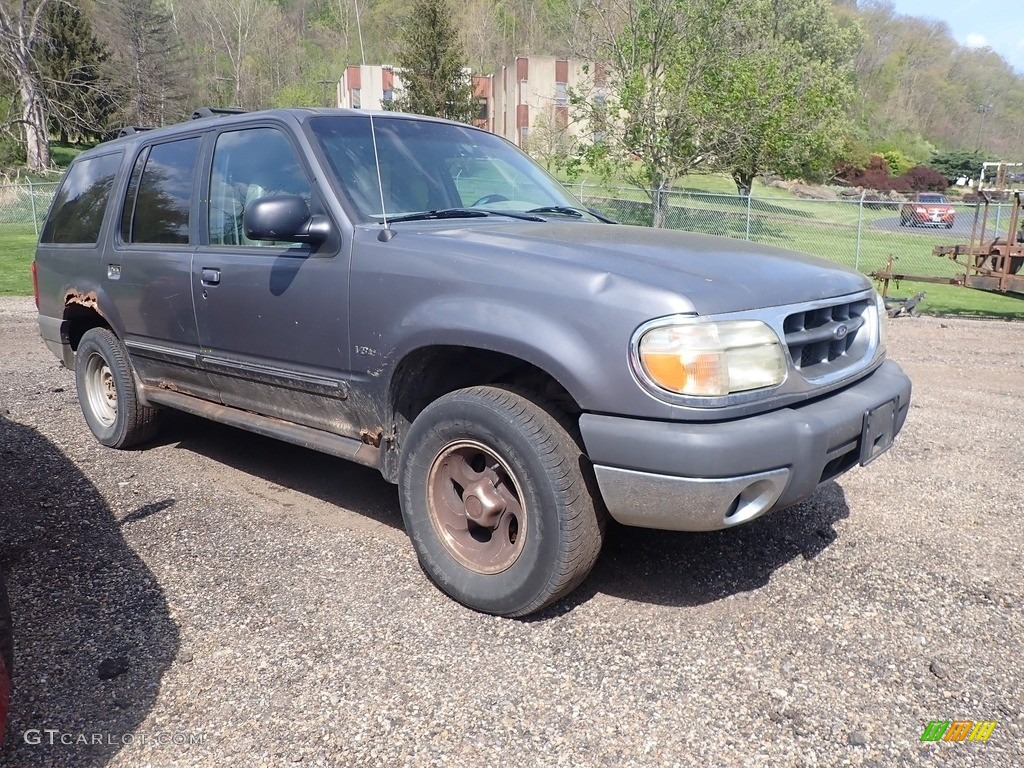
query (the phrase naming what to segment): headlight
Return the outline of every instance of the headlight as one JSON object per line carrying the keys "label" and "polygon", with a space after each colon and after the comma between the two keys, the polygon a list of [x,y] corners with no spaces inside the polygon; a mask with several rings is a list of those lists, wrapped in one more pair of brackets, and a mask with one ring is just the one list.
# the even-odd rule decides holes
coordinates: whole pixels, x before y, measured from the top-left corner
{"label": "headlight", "polygon": [[778,336],[769,326],[759,320],[740,320],[713,322],[699,318],[677,318],[643,332],[635,346],[635,357],[644,378],[655,386],[673,393],[698,397],[713,397],[778,385],[785,380],[787,371],[786,357]]}

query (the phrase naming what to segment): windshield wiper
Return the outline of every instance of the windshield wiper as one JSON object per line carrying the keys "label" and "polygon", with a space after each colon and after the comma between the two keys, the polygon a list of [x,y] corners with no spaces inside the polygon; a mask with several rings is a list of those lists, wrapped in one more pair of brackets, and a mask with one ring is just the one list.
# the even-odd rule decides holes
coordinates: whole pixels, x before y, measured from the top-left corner
{"label": "windshield wiper", "polygon": [[[433,220],[455,218],[474,218],[492,216],[504,216],[524,220],[542,222],[542,218],[524,213],[500,210],[486,210],[459,208],[449,208],[409,214],[393,217],[388,217],[387,223],[395,222]],[[377,223],[384,223],[382,219]]]}
{"label": "windshield wiper", "polygon": [[592,210],[559,205],[553,205],[529,209],[526,213],[548,213],[561,214],[577,218],[583,218],[584,214],[592,216],[603,223],[615,224],[616,222]]}

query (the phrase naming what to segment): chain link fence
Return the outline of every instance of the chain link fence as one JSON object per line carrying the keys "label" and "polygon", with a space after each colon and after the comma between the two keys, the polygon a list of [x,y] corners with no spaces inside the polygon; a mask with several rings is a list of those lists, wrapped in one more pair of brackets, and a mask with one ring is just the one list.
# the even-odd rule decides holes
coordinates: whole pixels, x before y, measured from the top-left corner
{"label": "chain link fence", "polygon": [[51,201],[57,190],[58,182],[38,183],[29,182],[21,184],[0,186],[0,233],[15,234],[23,234],[31,232],[38,236]]}
{"label": "chain link fence", "polygon": [[[979,230],[982,216],[977,205],[958,204],[952,228],[902,226],[899,202],[858,199],[812,200],[783,195],[749,197],[688,191],[671,191],[666,225],[673,229],[718,235],[797,250],[826,258],[868,272],[886,267],[891,256],[896,271],[906,274],[953,277],[958,267],[947,258],[932,255],[933,246],[969,242],[977,213]],[[0,234],[38,234],[58,183],[28,183],[0,186]],[[646,190],[574,183],[565,185],[586,205],[621,223],[651,226],[653,205]],[[1005,235],[1011,208],[1010,202],[990,206],[986,236]]]}
{"label": "chain link fence", "polygon": [[[895,272],[927,276],[953,277],[961,270],[949,258],[932,255],[934,246],[969,242],[977,213],[977,230],[981,230],[983,209],[975,204],[954,204],[955,214],[952,226],[915,226],[901,223],[901,203],[889,200],[849,199],[823,200],[795,198],[782,192],[775,196],[743,196],[685,191],[670,191],[666,227],[734,238],[805,252],[847,265],[866,273],[885,268],[892,257]],[[634,188],[614,188],[576,183],[565,185],[586,205],[621,223],[651,226],[653,209],[648,191]],[[1005,236],[1012,203],[991,204],[985,237]]]}

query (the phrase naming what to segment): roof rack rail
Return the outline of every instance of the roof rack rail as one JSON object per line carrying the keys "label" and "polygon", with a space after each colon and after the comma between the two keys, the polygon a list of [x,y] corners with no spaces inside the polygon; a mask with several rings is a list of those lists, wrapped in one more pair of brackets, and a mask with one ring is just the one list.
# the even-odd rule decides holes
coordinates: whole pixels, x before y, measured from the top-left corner
{"label": "roof rack rail", "polygon": [[212,117],[246,113],[248,110],[240,108],[203,107],[202,107],[195,109],[192,115],[192,120]]}
{"label": "roof rack rail", "polygon": [[118,131],[117,136],[119,138],[155,129],[154,126],[125,126]]}

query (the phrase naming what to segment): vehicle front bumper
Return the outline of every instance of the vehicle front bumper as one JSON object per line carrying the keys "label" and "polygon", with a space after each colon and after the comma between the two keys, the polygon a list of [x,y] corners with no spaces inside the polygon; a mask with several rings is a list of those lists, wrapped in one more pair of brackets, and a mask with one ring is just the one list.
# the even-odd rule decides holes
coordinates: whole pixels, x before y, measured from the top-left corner
{"label": "vehicle front bumper", "polygon": [[593,414],[582,414],[579,427],[606,506],[615,519],[626,525],[671,530],[707,531],[730,527],[807,499],[819,485],[884,452],[903,425],[910,405],[911,382],[896,363],[888,361],[859,382],[808,403],[731,421],[711,423],[660,422]]}

